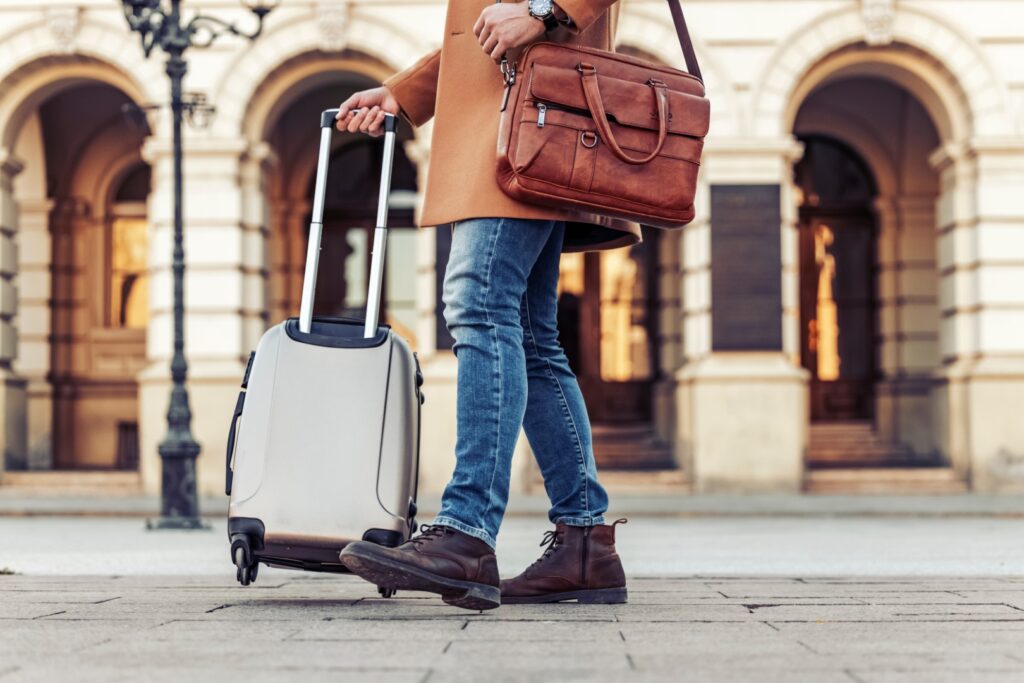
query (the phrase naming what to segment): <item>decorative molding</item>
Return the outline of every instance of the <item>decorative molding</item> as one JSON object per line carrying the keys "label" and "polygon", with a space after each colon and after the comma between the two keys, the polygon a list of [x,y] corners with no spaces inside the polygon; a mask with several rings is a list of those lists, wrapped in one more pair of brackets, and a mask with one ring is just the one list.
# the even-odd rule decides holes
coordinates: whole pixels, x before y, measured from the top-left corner
{"label": "decorative molding", "polygon": [[81,9],[77,7],[61,7],[59,8],[51,8],[44,10],[45,21],[52,37],[57,51],[64,53],[74,52],[75,42],[81,25],[80,18]]}
{"label": "decorative molding", "polygon": [[874,46],[882,46],[891,44],[894,38],[893,31],[895,16],[895,0],[861,0],[861,14],[865,27],[865,39],[868,44]]}
{"label": "decorative molding", "polygon": [[317,0],[315,7],[315,20],[319,36],[319,46],[321,50],[328,52],[336,52],[342,50],[348,42],[347,37],[351,14],[351,4],[345,0]]}
{"label": "decorative molding", "polygon": [[3,187],[8,188],[11,180],[22,171],[24,170],[25,162],[9,150],[4,148],[0,148],[0,180],[3,184]]}

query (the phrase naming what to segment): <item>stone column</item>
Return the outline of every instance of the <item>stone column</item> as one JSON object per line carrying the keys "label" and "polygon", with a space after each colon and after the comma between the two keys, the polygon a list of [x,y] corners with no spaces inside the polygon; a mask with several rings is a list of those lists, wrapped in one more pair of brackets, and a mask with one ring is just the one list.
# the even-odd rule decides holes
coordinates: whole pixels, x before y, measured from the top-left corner
{"label": "stone column", "polygon": [[1021,418],[1021,398],[1024,394],[1024,206],[1021,202],[1021,189],[1024,185],[1024,145],[1019,140],[975,139],[968,145],[949,145],[935,152],[931,161],[940,174],[943,191],[939,204],[938,217],[941,328],[940,345],[943,367],[936,373],[941,384],[936,393],[936,424],[940,426],[940,445],[944,453],[977,491],[1024,491],[1024,422]]}
{"label": "stone column", "polygon": [[879,343],[878,367],[881,375],[876,394],[876,427],[879,437],[886,442],[908,446],[922,462],[934,463],[937,450],[932,405],[933,376],[938,363],[938,327],[935,228],[935,195],[908,196],[879,197],[875,205],[879,221],[878,257]]}
{"label": "stone column", "polygon": [[[705,151],[698,205],[701,215],[683,234],[683,335],[684,363],[677,373],[677,453],[698,491],[800,490],[808,430],[807,373],[799,367],[798,245],[792,166],[803,150],[791,137],[775,140],[741,140],[709,144]],[[751,272],[758,269],[771,287],[773,270],[781,280],[781,297],[762,303],[756,286],[748,287],[750,299],[743,299],[743,284],[732,285],[730,278],[746,277],[744,262]],[[772,205],[762,212],[767,239],[757,229],[756,204],[741,206],[748,199],[777,195],[781,204],[777,212]],[[778,240],[778,262],[757,262],[761,250],[749,248],[749,238],[771,247],[772,238]],[[746,222],[732,239],[713,239],[713,231]],[[756,319],[763,316],[777,332],[765,336]],[[765,308],[778,310],[782,326],[776,326],[770,315],[758,316]],[[719,215],[712,208],[712,194],[720,198]],[[714,253],[713,243],[718,243],[723,253]],[[721,270],[729,260],[731,274]],[[716,285],[721,300],[715,300]]]}
{"label": "stone column", "polygon": [[657,284],[655,293],[657,305],[656,311],[658,336],[655,342],[658,377],[652,388],[653,413],[652,422],[657,435],[666,442],[672,443],[677,432],[676,387],[674,372],[681,364],[683,357],[683,332],[682,285],[683,280],[682,243],[686,231],[665,231],[660,235],[658,252],[656,256]]}
{"label": "stone column", "polygon": [[[259,168],[263,155],[240,139],[187,139],[184,165],[185,301],[185,345],[193,434],[202,449],[197,464],[198,491],[204,496],[223,493],[226,438],[230,417],[249,354],[266,328],[266,221]],[[168,140],[148,139],[142,154],[153,167],[153,186],[149,201],[150,229],[151,317],[147,332],[147,369],[139,374],[140,468],[146,492],[159,492],[161,467],[156,448],[166,435],[166,414],[169,402],[173,319],[172,280],[173,190],[172,151]]]}
{"label": "stone column", "polygon": [[53,388],[50,378],[51,369],[52,299],[52,244],[49,222],[55,203],[47,198],[19,202],[20,216],[17,240],[20,258],[19,271],[18,331],[19,351],[16,366],[17,372],[27,381],[27,468],[31,470],[50,470],[54,465],[53,442]]}
{"label": "stone column", "polygon": [[13,179],[23,168],[23,163],[6,150],[0,149],[0,413],[4,420],[0,443],[3,451],[0,460],[0,478],[6,462],[19,467],[26,466],[26,382],[13,370],[13,363],[17,355],[17,334],[15,326],[15,315],[17,311],[17,289],[15,281],[18,261],[15,239],[18,225],[18,207],[14,196]]}

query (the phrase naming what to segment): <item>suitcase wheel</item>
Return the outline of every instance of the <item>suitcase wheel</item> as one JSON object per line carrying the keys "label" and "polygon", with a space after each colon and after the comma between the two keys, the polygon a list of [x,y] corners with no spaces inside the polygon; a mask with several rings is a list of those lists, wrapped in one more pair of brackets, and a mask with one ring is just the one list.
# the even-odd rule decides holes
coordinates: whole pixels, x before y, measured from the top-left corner
{"label": "suitcase wheel", "polygon": [[395,596],[397,592],[395,588],[390,588],[382,586],[378,586],[378,593],[384,598],[391,598]]}
{"label": "suitcase wheel", "polygon": [[258,562],[251,552],[249,541],[247,536],[240,534],[236,534],[232,539],[233,560],[236,567],[236,579],[243,586],[247,586],[256,580],[258,573]]}

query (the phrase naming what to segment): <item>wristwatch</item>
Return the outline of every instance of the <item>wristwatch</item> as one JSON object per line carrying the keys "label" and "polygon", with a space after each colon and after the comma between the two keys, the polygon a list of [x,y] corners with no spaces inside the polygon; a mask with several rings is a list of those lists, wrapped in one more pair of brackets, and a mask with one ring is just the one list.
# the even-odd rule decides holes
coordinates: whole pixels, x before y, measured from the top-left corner
{"label": "wristwatch", "polygon": [[529,15],[543,22],[546,31],[551,31],[555,29],[559,26],[559,22],[554,13],[554,0],[528,0]]}

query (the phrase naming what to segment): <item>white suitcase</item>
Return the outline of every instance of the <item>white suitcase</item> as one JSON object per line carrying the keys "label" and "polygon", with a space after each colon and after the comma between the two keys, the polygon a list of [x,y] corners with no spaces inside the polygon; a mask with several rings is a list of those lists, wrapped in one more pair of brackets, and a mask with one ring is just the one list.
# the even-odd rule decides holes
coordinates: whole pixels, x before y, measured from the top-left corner
{"label": "white suitcase", "polygon": [[226,493],[230,496],[228,531],[239,583],[247,585],[256,578],[258,563],[316,571],[344,572],[337,555],[345,545],[354,540],[369,540],[393,547],[405,541],[415,528],[422,376],[415,356],[406,341],[378,320],[385,251],[388,199],[395,142],[396,117],[386,116],[384,154],[365,321],[312,316],[322,229],[324,193],[332,132],[337,109],[322,112],[320,148],[300,314],[266,331],[250,358],[232,420],[227,447]]}

